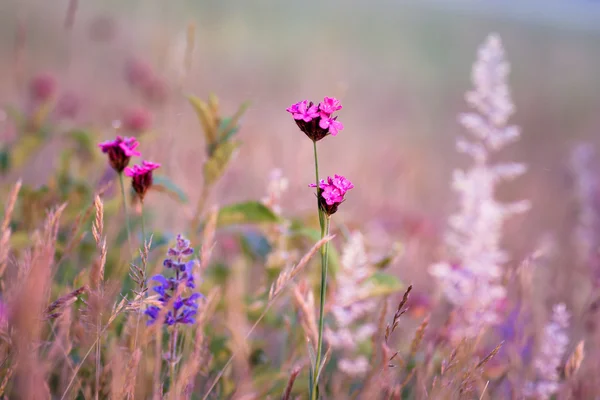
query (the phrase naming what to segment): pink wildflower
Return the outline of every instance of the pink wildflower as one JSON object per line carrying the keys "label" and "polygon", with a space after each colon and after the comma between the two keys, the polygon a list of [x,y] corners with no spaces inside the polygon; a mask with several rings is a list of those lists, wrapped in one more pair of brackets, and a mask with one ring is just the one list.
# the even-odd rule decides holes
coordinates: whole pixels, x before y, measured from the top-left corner
{"label": "pink wildflower", "polygon": [[57,102],[55,111],[58,118],[74,119],[77,115],[80,109],[81,105],[80,99],[75,93],[71,92],[64,92],[60,97]]}
{"label": "pink wildflower", "polygon": [[134,137],[125,137],[117,136],[115,140],[106,141],[99,144],[99,146],[103,152],[108,154],[110,164],[113,169],[119,173],[121,173],[129,163],[131,156],[141,156],[141,153],[135,149],[139,146],[139,142]]}
{"label": "pink wildflower", "polygon": [[313,119],[319,117],[318,107],[311,102],[309,103],[306,99],[289,107],[290,108],[285,109],[292,114],[295,120],[302,120],[305,122],[309,122]]}
{"label": "pink wildflower", "polygon": [[337,121],[337,117],[332,118],[328,117],[323,118],[323,116],[320,120],[319,125],[322,129],[328,129],[330,134],[335,137],[339,131],[343,129],[343,125],[342,123]]}
{"label": "pink wildflower", "polygon": [[154,78],[154,73],[152,67],[148,63],[136,58],[128,60],[125,66],[125,76],[128,83],[134,88],[139,88],[144,86],[151,82]]}
{"label": "pink wildflower", "polygon": [[56,94],[58,86],[56,79],[52,74],[47,73],[43,73],[36,76],[31,80],[30,85],[30,96],[33,101],[37,103],[44,103],[52,99]]}
{"label": "pink wildflower", "polygon": [[139,107],[129,109],[125,113],[122,122],[123,129],[134,134],[140,134],[148,130],[152,123],[152,116],[150,112],[144,108]]}
{"label": "pink wildflower", "polygon": [[135,165],[131,168],[125,168],[125,175],[131,177],[132,177],[132,186],[133,188],[140,198],[142,202],[148,189],[152,186],[153,180],[153,170],[154,170],[160,167],[160,164],[147,161],[143,160],[142,165]]}
{"label": "pink wildflower", "polygon": [[341,105],[340,101],[335,98],[329,97],[325,97],[323,101],[319,105],[319,109],[321,113],[322,117],[324,115],[328,117],[336,111],[342,109],[342,105]]}
{"label": "pink wildflower", "polygon": [[320,140],[330,134],[334,136],[343,128],[343,124],[337,121],[337,117],[333,117],[332,113],[342,108],[340,103],[336,98],[325,97],[322,103],[315,105],[307,100],[294,104],[285,110],[292,114],[297,125],[309,138],[315,142]]}
{"label": "pink wildflower", "polygon": [[[318,194],[321,208],[327,215],[331,215],[336,212],[338,207],[344,200],[345,193],[355,187],[349,180],[342,176],[337,174],[333,178],[328,176],[327,181],[320,180]],[[317,187],[317,184],[310,184],[309,187]]]}

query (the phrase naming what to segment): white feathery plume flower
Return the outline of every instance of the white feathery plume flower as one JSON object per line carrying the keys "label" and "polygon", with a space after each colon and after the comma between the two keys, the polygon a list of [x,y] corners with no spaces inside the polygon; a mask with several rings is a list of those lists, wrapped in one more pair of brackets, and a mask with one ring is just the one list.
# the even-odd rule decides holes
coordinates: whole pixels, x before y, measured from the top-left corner
{"label": "white feathery plume flower", "polygon": [[288,179],[283,175],[282,170],[277,168],[272,170],[269,175],[269,180],[267,188],[267,196],[262,199],[263,204],[269,206],[275,213],[280,214],[281,212],[281,208],[280,201],[283,194],[287,189],[289,185]]}
{"label": "white feathery plume flower", "polygon": [[567,331],[569,324],[570,315],[563,303],[554,306],[551,320],[545,327],[538,356],[534,361],[534,365],[537,377],[536,382],[530,382],[526,385],[525,392],[527,396],[542,400],[548,399],[558,391],[560,383],[559,369],[566,352],[569,342]]}
{"label": "white feathery plume flower", "polygon": [[335,327],[326,327],[325,338],[332,349],[341,351],[342,356],[337,366],[340,370],[350,376],[363,376],[369,369],[368,360],[363,356],[355,354],[359,344],[370,338],[375,332],[377,328],[375,324],[363,321],[377,308],[377,301],[369,297],[371,286],[366,280],[374,273],[374,267],[369,264],[363,237],[360,232],[354,232],[343,249],[340,269],[336,275],[336,290],[332,299],[331,313],[335,321]]}
{"label": "white feathery plume flower", "polygon": [[574,237],[574,244],[577,250],[577,254],[581,263],[589,265],[596,280],[600,280],[600,258],[598,252],[600,248],[600,180],[598,177],[598,165],[595,161],[595,156],[594,151],[591,145],[587,143],[581,143],[572,150],[570,162],[571,170],[575,179],[575,194],[579,207],[579,211],[577,225]]}
{"label": "white feathery plume flower", "polygon": [[514,179],[525,172],[526,166],[520,163],[490,164],[489,159],[490,154],[517,140],[521,134],[518,127],[506,124],[514,109],[506,79],[509,71],[509,66],[505,59],[503,47],[498,36],[490,35],[478,51],[478,58],[473,67],[472,78],[474,89],[466,94],[466,101],[475,111],[459,115],[459,121],[471,135],[471,139],[459,138],[456,143],[457,150],[472,157],[473,163],[468,170],[454,170],[451,187],[459,195],[459,211],[449,218],[449,230],[445,238],[448,249],[457,261],[456,265],[445,262],[433,265],[429,271],[437,280],[445,296],[457,311],[453,333],[456,339],[475,337],[484,327],[498,322],[497,307],[506,296],[506,291],[501,281],[504,272],[502,266],[508,259],[508,255],[500,248],[503,224],[510,215],[526,211],[529,207],[527,200],[509,204],[498,202],[494,197],[496,186],[500,181]]}

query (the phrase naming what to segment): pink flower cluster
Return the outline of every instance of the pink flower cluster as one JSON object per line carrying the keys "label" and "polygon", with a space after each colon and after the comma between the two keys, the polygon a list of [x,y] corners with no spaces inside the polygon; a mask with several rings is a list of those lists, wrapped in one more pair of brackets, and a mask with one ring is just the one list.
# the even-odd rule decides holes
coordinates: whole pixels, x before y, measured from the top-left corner
{"label": "pink flower cluster", "polygon": [[338,132],[343,129],[343,124],[337,120],[337,116],[333,117],[333,113],[343,108],[338,99],[330,97],[325,97],[323,101],[316,105],[312,102],[305,100],[292,105],[286,109],[293,117],[300,129],[313,141],[317,141],[323,138],[329,134],[336,136]]}
{"label": "pink flower cluster", "polygon": [[[334,177],[328,177],[327,180],[321,180],[319,183],[319,200],[321,208],[327,215],[331,215],[336,212],[338,207],[344,200],[345,193],[355,187],[350,181],[343,176],[335,174]],[[317,184],[310,184],[309,187],[317,187]]]}
{"label": "pink flower cluster", "polygon": [[153,180],[152,171],[160,167],[160,164],[144,160],[141,165],[134,165],[132,168],[128,167],[131,157],[136,156],[141,156],[140,152],[135,149],[139,146],[139,142],[133,137],[125,137],[117,136],[116,139],[103,142],[98,145],[103,153],[107,153],[111,167],[120,174],[124,171],[125,175],[132,178],[132,187],[141,199],[143,199],[148,189],[152,186]]}

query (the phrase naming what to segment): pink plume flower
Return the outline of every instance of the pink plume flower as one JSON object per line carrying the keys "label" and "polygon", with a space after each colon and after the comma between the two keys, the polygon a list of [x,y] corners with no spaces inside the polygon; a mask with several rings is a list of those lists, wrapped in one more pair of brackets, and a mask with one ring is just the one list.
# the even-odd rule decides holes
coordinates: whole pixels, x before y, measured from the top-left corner
{"label": "pink plume flower", "polygon": [[141,156],[140,152],[135,149],[139,146],[139,142],[133,137],[125,137],[117,136],[116,139],[103,142],[98,145],[101,149],[103,153],[107,153],[109,158],[109,162],[112,168],[119,173],[120,173],[126,168],[130,161],[130,158],[134,156]]}
{"label": "pink plume flower", "polygon": [[325,97],[323,101],[317,105],[306,100],[296,103],[286,109],[293,117],[300,130],[306,134],[309,138],[315,142],[320,140],[330,134],[334,136],[343,128],[342,123],[337,121],[337,117],[331,116],[334,112],[342,108],[339,100],[329,97]]}
{"label": "pink plume flower", "polygon": [[319,109],[322,117],[324,115],[328,117],[335,112],[343,108],[341,104],[340,101],[335,98],[331,97],[325,97],[323,101],[319,105]]}
{"label": "pink plume flower", "polygon": [[125,169],[125,175],[132,178],[132,186],[133,188],[140,198],[142,202],[148,189],[152,186],[153,182],[153,171],[161,166],[160,164],[144,160],[141,165],[134,165],[133,167],[129,167]]}
{"label": "pink plume flower", "polygon": [[[340,204],[345,200],[344,197],[347,192],[355,186],[347,179],[343,176],[335,174],[334,177],[328,177],[327,180],[322,180],[319,182],[318,191],[320,207],[327,215],[331,215],[336,212]],[[317,184],[310,184],[309,187],[317,187]]]}

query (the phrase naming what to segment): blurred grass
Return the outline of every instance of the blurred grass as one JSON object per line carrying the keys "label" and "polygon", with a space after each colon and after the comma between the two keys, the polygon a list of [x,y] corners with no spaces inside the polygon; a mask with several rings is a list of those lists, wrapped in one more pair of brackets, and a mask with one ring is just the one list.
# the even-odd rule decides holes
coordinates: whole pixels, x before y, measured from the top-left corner
{"label": "blurred grass", "polygon": [[[88,108],[100,111],[84,116],[90,124],[110,135],[110,122],[119,117],[122,109],[137,103],[123,82],[123,63],[130,56],[140,56],[151,62],[174,83],[182,64],[180,39],[187,23],[194,20],[198,32],[192,70],[183,83],[184,91],[204,97],[210,90],[220,94],[225,112],[230,114],[241,100],[252,101],[239,136],[244,143],[225,180],[216,189],[214,199],[224,203],[263,195],[269,170],[280,166],[293,183],[283,206],[289,210],[310,210],[312,194],[304,188],[311,179],[311,151],[283,109],[301,98],[318,99],[325,95],[339,96],[345,105],[340,117],[347,129],[333,141],[328,141],[321,151],[323,175],[344,172],[359,188],[341,213],[354,222],[375,220],[396,229],[406,214],[423,214],[443,228],[444,218],[455,205],[448,184],[451,170],[465,160],[453,151],[455,137],[462,133],[455,116],[466,108],[462,95],[470,88],[470,71],[477,47],[491,31],[501,34],[512,67],[510,82],[517,109],[513,122],[523,127],[523,139],[502,156],[530,164],[530,172],[500,195],[509,198],[531,198],[535,207],[525,218],[509,226],[509,243],[520,254],[530,249],[541,234],[558,226],[568,232],[570,195],[564,164],[574,140],[587,139],[599,145],[600,64],[599,29],[589,20],[598,14],[598,5],[578,3],[568,6],[553,2],[470,2],[414,1],[410,2],[374,1],[287,2],[271,1],[128,1],[80,2],[72,33],[62,28],[68,1],[51,4],[35,1],[23,2],[3,1],[0,19],[0,101],[21,101],[25,87],[16,88],[11,67],[16,26],[21,22],[27,30],[26,56],[28,77],[41,69],[55,71],[63,84],[85,94]],[[154,110],[158,139],[147,155],[165,164],[176,183],[186,189],[193,205],[201,190],[199,153],[203,145],[200,129],[183,96],[173,95],[165,108]],[[89,24],[97,15],[109,15],[116,21],[116,37],[109,43],[96,43],[89,39]],[[175,231],[193,212],[162,199],[164,212],[158,223]],[[25,177],[35,180],[45,162],[42,156]],[[161,150],[167,145],[173,150],[168,154]]]}

